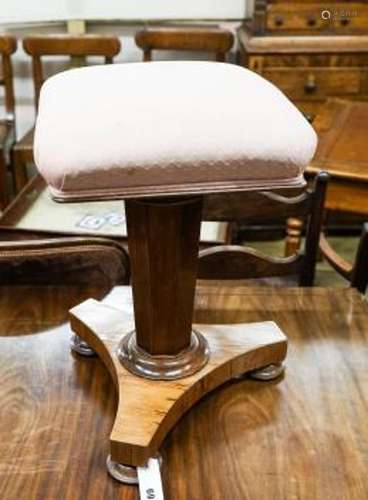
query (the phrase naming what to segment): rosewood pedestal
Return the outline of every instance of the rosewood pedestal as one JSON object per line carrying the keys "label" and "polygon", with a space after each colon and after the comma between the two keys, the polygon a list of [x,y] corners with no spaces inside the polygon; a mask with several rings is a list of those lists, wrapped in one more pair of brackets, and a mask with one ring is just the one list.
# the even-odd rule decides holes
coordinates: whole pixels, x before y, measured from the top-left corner
{"label": "rosewood pedestal", "polygon": [[137,482],[134,467],[143,465],[157,455],[161,442],[178,420],[193,404],[210,391],[227,381],[247,373],[262,379],[272,379],[282,372],[281,364],[286,354],[287,341],[280,329],[272,322],[253,324],[223,325],[192,325],[202,201],[202,196],[189,198],[134,200],[126,202],[129,249],[131,258],[134,317],[114,307],[109,307],[91,299],[70,310],[71,326],[76,335],[72,345],[80,354],[97,353],[108,368],[117,390],[119,401],[115,423],[110,437],[111,455],[108,460],[108,468],[114,477],[125,482]]}

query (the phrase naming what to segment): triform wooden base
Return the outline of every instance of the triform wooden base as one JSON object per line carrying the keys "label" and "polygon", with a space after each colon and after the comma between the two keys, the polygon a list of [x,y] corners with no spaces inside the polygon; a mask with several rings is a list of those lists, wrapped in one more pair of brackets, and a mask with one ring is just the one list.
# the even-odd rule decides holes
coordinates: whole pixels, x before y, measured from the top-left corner
{"label": "triform wooden base", "polygon": [[206,394],[230,379],[272,364],[280,364],[286,356],[287,341],[285,336],[274,322],[247,324],[217,325],[193,325],[193,329],[199,331],[207,340],[210,352],[209,361],[204,367],[193,375],[177,380],[152,380],[135,375],[124,367],[118,357],[118,347],[123,337],[135,328],[133,312],[124,311],[90,299],[74,308],[70,312],[72,330],[96,352],[108,369],[115,384],[119,400],[117,413],[110,439],[112,461],[131,466],[143,466],[150,458],[155,456],[164,438],[184,413]]}

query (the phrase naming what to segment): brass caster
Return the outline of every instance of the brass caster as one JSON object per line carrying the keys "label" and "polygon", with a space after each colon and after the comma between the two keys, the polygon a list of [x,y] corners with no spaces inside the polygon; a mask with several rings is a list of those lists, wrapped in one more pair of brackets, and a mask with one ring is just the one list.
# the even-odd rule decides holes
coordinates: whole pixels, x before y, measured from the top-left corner
{"label": "brass caster", "polygon": [[107,469],[109,473],[113,478],[122,483],[133,485],[138,485],[138,480],[137,467],[127,466],[112,460],[110,455],[108,455],[106,462]]}
{"label": "brass caster", "polygon": [[79,335],[74,334],[71,339],[70,344],[71,349],[78,354],[84,356],[94,356],[95,354],[94,350],[83,340],[78,336]]}
{"label": "brass caster", "polygon": [[277,378],[283,374],[285,370],[285,366],[281,363],[277,364],[271,364],[261,368],[253,371],[248,374],[251,379],[262,381],[269,381],[273,380]]}
{"label": "brass caster", "polygon": [[[149,467],[138,468],[133,466],[128,466],[117,462],[112,460],[110,455],[108,455],[106,462],[107,469],[109,473],[113,478],[122,483],[132,485],[139,485],[138,469],[149,470]],[[159,470],[162,464],[162,458],[159,454],[155,459],[151,459],[148,461],[148,465],[152,464],[149,462],[158,462],[158,466],[157,470],[159,475]]]}

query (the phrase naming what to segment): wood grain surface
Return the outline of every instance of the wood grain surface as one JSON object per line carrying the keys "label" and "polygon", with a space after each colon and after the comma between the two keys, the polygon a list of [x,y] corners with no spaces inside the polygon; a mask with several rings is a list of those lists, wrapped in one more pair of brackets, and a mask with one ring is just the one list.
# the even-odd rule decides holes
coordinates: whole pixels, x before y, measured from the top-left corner
{"label": "wood grain surface", "polygon": [[287,349],[287,338],[274,322],[257,322],[219,325],[193,324],[193,330],[202,334],[207,340],[210,353],[209,361],[202,369],[187,377],[174,380],[151,380],[130,373],[120,362],[117,354],[121,340],[135,329],[131,296],[127,295],[122,309],[120,304],[115,307],[90,299],[70,310],[71,329],[98,354],[110,373],[116,387],[119,402],[113,429],[110,437],[111,447],[111,458],[116,462],[132,466],[144,466],[150,458],[156,456],[164,439],[184,413],[211,391],[232,379],[254,370],[273,364],[282,363],[285,358]]}
{"label": "wood grain surface", "polygon": [[[368,351],[367,306],[358,293],[350,289],[255,289],[212,285],[197,290],[195,321],[201,323],[218,322],[223,323],[274,320],[290,338],[286,378],[273,384],[244,380],[230,383],[211,394],[184,417],[165,441],[161,451],[164,459],[163,476],[167,499],[191,500],[258,499],[275,500],[294,499],[311,500],[328,499],[361,500],[368,497],[368,478],[366,472],[368,449],[367,405],[368,401]],[[58,287],[2,287],[0,291],[0,498],[6,500],[131,500],[139,498],[136,488],[115,483],[106,473],[105,463],[116,404],[113,385],[99,358],[85,359],[75,358],[69,351],[69,327],[65,324],[68,309],[88,297],[100,298],[98,291],[86,288]],[[123,289],[115,289],[106,301],[122,303]]]}
{"label": "wood grain surface", "polygon": [[367,134],[368,104],[364,102],[352,102],[340,99],[330,99],[319,116],[315,119],[314,125],[319,136],[319,145],[315,157],[306,172],[312,175],[322,170],[329,172],[330,178],[325,205],[328,210],[368,215],[368,202],[367,191],[368,173]]}
{"label": "wood grain surface", "polygon": [[313,125],[318,133],[320,139],[317,151],[308,170],[314,173],[326,169],[332,176],[354,182],[368,182],[368,157],[366,145],[366,141],[368,130],[367,122],[368,116],[368,102],[355,102],[339,99],[329,99],[322,113],[318,116]]}

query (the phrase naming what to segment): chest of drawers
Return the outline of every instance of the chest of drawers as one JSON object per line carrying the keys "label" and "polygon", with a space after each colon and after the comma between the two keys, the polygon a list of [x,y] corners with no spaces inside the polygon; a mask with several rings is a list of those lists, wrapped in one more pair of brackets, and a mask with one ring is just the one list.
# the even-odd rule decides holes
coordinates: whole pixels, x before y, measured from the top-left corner
{"label": "chest of drawers", "polygon": [[312,120],[329,97],[341,97],[349,99],[368,100],[368,4],[364,2],[319,2],[306,0],[297,2],[281,0],[269,2],[262,0],[256,1],[253,19],[245,22],[238,32],[240,61],[241,64],[261,74],[274,83]]}
{"label": "chest of drawers", "polygon": [[348,34],[362,32],[367,29],[368,5],[364,2],[322,2],[305,0],[302,2],[293,2],[287,1],[269,2],[265,9],[263,24],[260,25],[260,31],[277,32],[297,31],[307,33],[318,33],[320,34],[332,32],[342,34]]}

